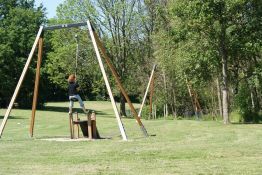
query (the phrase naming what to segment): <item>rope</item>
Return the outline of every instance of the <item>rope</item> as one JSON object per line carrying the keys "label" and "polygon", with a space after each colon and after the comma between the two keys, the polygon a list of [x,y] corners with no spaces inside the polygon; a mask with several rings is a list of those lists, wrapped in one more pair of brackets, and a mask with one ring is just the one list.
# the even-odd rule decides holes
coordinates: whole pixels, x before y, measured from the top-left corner
{"label": "rope", "polygon": [[79,35],[75,34],[76,46],[76,51],[75,64],[75,76],[77,76],[78,62],[79,48],[79,43],[78,36]]}
{"label": "rope", "polygon": [[[79,51],[79,41],[78,36],[79,35],[75,34],[76,47],[76,51],[75,64],[75,75],[77,78],[78,70],[78,65]],[[81,87],[80,89],[81,93],[84,95],[85,101],[87,98],[87,97]],[[80,82],[79,80],[79,84],[82,84]]]}

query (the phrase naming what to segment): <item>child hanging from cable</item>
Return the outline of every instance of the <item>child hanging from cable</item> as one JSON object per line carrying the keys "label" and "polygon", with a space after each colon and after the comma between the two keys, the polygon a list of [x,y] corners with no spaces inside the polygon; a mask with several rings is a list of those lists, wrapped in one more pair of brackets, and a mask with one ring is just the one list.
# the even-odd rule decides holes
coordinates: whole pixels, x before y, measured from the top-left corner
{"label": "child hanging from cable", "polygon": [[70,104],[69,105],[69,114],[72,114],[72,109],[74,105],[74,101],[78,101],[81,107],[86,114],[87,112],[85,108],[84,104],[79,94],[78,93],[80,88],[78,83],[76,81],[76,76],[73,74],[71,74],[68,79],[68,91]]}

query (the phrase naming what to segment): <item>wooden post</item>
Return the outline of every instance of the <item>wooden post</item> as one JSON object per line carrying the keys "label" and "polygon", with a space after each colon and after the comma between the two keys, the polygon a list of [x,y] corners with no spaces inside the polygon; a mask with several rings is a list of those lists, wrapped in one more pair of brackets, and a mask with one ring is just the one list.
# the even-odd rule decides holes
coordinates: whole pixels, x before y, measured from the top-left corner
{"label": "wooden post", "polygon": [[43,26],[41,26],[39,30],[35,40],[33,46],[31,50],[28,58],[24,68],[17,85],[11,100],[9,104],[8,108],[6,112],[3,120],[0,127],[0,136],[1,138],[4,129],[7,122],[7,120],[10,114],[14,103],[18,94],[22,84],[25,76],[29,67],[30,64],[35,50],[39,39],[41,35],[43,30]]}
{"label": "wooden post", "polygon": [[[79,124],[77,124],[77,133],[78,131],[77,135],[79,139]],[[80,120],[80,119],[78,115],[78,112],[77,115],[77,122],[81,121]]]}
{"label": "wooden post", "polygon": [[153,105],[153,101],[154,87],[154,76],[156,75],[153,75],[150,87],[150,99],[149,97],[150,101],[150,114],[152,117],[153,113],[153,109],[152,111]]}
{"label": "wooden post", "polygon": [[88,135],[89,139],[90,139],[94,138],[92,136],[92,123],[90,114],[87,114],[87,118],[88,128]]}
{"label": "wooden post", "polygon": [[103,63],[98,49],[97,44],[95,40],[94,35],[91,24],[88,20],[87,22],[88,28],[92,41],[96,54],[99,64],[101,70],[106,86],[111,102],[113,108],[117,121],[120,131],[121,135],[123,140],[127,140],[127,138],[124,127],[122,122],[117,108],[116,103],[114,99],[110,85],[107,77]]}
{"label": "wooden post", "polygon": [[76,134],[75,132],[76,136],[74,134],[74,138],[79,138],[79,119],[80,121],[78,114],[78,112],[75,112],[75,117],[76,115],[75,120],[75,122],[73,122],[73,128],[75,131],[75,127],[77,132]]}
{"label": "wooden post", "polygon": [[91,123],[92,127],[91,125],[92,130],[93,138],[97,139],[98,138],[96,124],[96,116],[95,112],[92,112],[91,117]]}
{"label": "wooden post", "polygon": [[34,95],[33,97],[32,112],[30,126],[30,136],[33,137],[34,126],[35,120],[35,116],[37,103],[39,87],[40,73],[40,69],[42,60],[43,46],[43,37],[40,37],[39,41],[38,50],[38,56],[36,72],[35,80]]}
{"label": "wooden post", "polygon": [[[88,20],[87,24],[88,23],[89,30],[92,40],[94,46],[97,51],[99,48],[104,58],[112,73],[120,90],[124,96],[134,116],[142,131],[144,135],[144,136],[148,137],[149,136],[143,124],[138,116],[138,115],[127,93],[122,85],[119,77],[115,69],[106,53],[106,49],[104,47],[97,34],[94,32],[90,22]],[[101,58],[99,52],[97,53],[96,51],[98,59],[100,59]]]}
{"label": "wooden post", "polygon": [[154,73],[156,66],[156,64],[154,64],[153,69],[152,69],[148,84],[146,90],[145,94],[144,95],[142,103],[139,111],[138,116],[141,117],[142,110],[145,102],[146,100],[147,95],[151,84],[151,82],[153,79]]}
{"label": "wooden post", "polygon": [[73,118],[72,120],[73,116],[72,115],[74,114],[69,114],[69,119],[70,133],[70,138],[73,139],[73,125],[72,127],[73,123]]}

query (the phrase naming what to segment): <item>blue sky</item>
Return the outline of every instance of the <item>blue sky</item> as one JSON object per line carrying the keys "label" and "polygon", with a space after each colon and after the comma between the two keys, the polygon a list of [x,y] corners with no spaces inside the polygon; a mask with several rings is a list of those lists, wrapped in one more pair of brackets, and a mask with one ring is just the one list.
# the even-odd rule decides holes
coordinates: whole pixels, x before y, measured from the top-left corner
{"label": "blue sky", "polygon": [[43,2],[44,7],[46,8],[47,16],[48,18],[52,18],[56,16],[56,7],[64,1],[65,0],[35,0],[36,7],[37,6],[39,6],[41,2],[42,4]]}

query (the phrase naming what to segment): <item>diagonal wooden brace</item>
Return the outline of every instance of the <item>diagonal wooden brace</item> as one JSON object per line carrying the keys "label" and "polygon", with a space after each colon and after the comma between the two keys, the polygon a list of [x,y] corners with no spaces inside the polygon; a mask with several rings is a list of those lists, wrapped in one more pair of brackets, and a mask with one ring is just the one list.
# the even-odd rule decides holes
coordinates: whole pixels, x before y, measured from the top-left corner
{"label": "diagonal wooden brace", "polygon": [[116,81],[117,85],[124,96],[133,114],[145,137],[147,137],[149,136],[146,129],[141,121],[141,120],[138,116],[138,114],[135,109],[129,97],[120,80],[120,78],[117,73],[113,65],[110,60],[110,59],[106,53],[106,50],[99,38],[95,31],[94,30],[93,26],[92,28],[93,32],[92,33],[95,39],[95,41],[102,54],[114,77]]}

